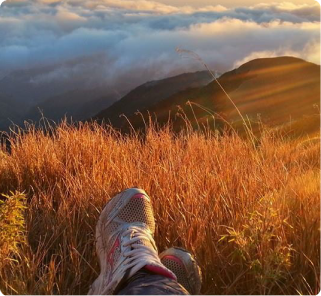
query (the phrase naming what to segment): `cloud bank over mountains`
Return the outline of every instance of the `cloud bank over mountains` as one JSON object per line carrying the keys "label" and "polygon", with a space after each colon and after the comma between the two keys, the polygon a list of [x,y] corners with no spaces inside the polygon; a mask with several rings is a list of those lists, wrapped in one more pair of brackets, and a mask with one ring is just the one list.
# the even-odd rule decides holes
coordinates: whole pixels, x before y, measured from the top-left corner
{"label": "cloud bank over mountains", "polygon": [[227,8],[221,5],[196,8],[189,6],[177,7],[152,1],[136,0],[6,0],[0,9],[0,76],[17,69],[56,64],[44,73],[34,75],[31,83],[39,83],[52,80],[67,79],[71,75],[88,78],[88,84],[95,83],[111,84],[116,92],[127,79],[138,84],[150,80],[181,72],[203,69],[197,61],[180,57],[175,51],[176,46],[197,52],[214,70],[225,71],[251,58],[281,55],[293,55],[320,64],[320,8],[318,3],[314,5],[286,3],[278,3],[258,4],[251,7]]}

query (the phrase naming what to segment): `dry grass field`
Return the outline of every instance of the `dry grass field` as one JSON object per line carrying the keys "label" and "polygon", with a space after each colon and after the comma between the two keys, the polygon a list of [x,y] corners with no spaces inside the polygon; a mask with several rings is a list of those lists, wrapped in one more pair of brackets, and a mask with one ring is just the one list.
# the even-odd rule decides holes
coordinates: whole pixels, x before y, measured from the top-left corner
{"label": "dry grass field", "polygon": [[104,129],[94,124],[86,124],[76,127],[62,123],[49,134],[29,127],[29,132],[12,138],[11,155],[3,147],[0,151],[0,193],[4,193],[0,207],[0,290],[6,294],[85,294],[99,271],[94,244],[95,225],[101,209],[114,194],[128,187],[142,187],[151,196],[157,221],[156,240],[160,251],[172,246],[181,246],[195,254],[201,266],[203,274],[202,294],[317,294],[320,289],[320,140],[292,140],[266,131],[256,145],[231,133],[220,135],[208,132],[187,132],[176,135],[168,127],[156,132],[152,127],[143,139],[134,135],[125,137],[110,129]]}

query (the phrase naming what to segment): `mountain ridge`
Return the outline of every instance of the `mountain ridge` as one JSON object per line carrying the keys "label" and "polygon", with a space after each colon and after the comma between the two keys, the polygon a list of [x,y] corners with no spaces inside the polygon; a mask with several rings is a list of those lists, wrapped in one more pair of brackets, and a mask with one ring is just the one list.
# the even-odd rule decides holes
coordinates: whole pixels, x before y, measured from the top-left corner
{"label": "mountain ridge", "polygon": [[[291,120],[300,120],[305,116],[313,116],[316,112],[314,106],[320,104],[320,66],[294,57],[279,57],[271,58],[255,59],[221,75],[218,80],[237,106],[245,118],[249,117],[252,120],[257,120],[259,116],[263,123],[273,126],[281,125]],[[193,125],[203,124],[209,121],[213,121],[213,116],[203,109],[210,110],[217,115],[216,122],[220,125],[224,121],[231,123],[241,121],[238,112],[215,81],[201,88],[179,92],[160,102],[148,109],[140,110],[143,115],[144,120],[139,116],[132,115],[128,118],[134,128],[143,128],[150,115],[161,124],[166,124],[170,119],[177,131],[186,124],[181,117],[175,117],[179,109],[184,112]],[[186,105],[189,100],[202,108],[195,107],[191,111],[191,107]],[[123,130],[128,130],[128,126],[119,126],[114,126]],[[218,119],[220,116],[223,120]]]}
{"label": "mountain ridge", "polygon": [[174,94],[180,91],[197,86],[202,86],[207,84],[213,80],[210,74],[206,71],[196,71],[198,72],[187,73],[183,73],[179,75],[168,77],[164,79],[149,81],[135,88],[122,98],[106,109],[102,111],[92,118],[95,120],[103,121],[104,119],[114,125],[120,125],[124,123],[126,119],[118,117],[122,114],[129,116],[133,114],[138,110],[144,108],[148,108]]}
{"label": "mountain ridge", "polygon": [[[234,123],[241,120],[238,112],[208,71],[190,72],[158,80],[151,80],[134,88],[117,101],[116,95],[108,94],[108,90],[98,89],[86,90],[78,89],[50,97],[37,104],[27,112],[28,106],[11,96],[0,95],[0,129],[3,129],[12,122],[19,124],[28,119],[35,121],[39,120],[41,115],[39,110],[44,111],[44,115],[57,122],[66,115],[74,120],[82,120],[91,116],[93,120],[107,123],[120,130],[129,130],[127,118],[134,128],[141,129],[150,115],[161,124],[165,124],[170,120],[178,131],[185,123],[181,116],[176,116],[179,112],[183,112],[194,126],[214,121],[215,126],[219,128],[223,126],[222,122]],[[285,56],[286,57],[260,58],[249,61],[232,70],[221,75],[218,80],[245,117],[255,121],[260,117],[264,123],[271,125],[281,125],[293,120],[300,120],[305,116],[310,116],[316,113],[315,105],[320,105],[320,66],[295,57]],[[28,70],[11,75],[28,75]],[[189,102],[193,103],[193,111],[187,103]],[[138,110],[141,114],[139,116],[135,115]],[[121,113],[127,117],[120,118]]]}

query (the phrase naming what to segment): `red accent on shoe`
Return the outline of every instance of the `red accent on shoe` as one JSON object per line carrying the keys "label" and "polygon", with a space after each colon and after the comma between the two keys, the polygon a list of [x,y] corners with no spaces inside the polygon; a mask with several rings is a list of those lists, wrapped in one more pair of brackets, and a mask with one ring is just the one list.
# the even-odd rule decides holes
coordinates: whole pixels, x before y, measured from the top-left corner
{"label": "red accent on shoe", "polygon": [[164,256],[162,259],[162,260],[166,259],[174,261],[178,263],[179,265],[184,266],[183,262],[180,260],[180,258],[170,255],[166,255],[168,256]]}
{"label": "red accent on shoe", "polygon": [[116,239],[114,244],[112,248],[107,256],[107,261],[110,265],[112,268],[114,264],[113,258],[114,253],[119,246],[120,248],[120,239],[118,236],[117,239]]}
{"label": "red accent on shoe", "polygon": [[153,273],[164,276],[165,277],[175,280],[177,280],[176,276],[169,272],[164,268],[157,266],[149,265],[147,265],[143,268]]}
{"label": "red accent on shoe", "polygon": [[134,198],[145,198],[145,195],[140,193],[137,194],[131,197]]}

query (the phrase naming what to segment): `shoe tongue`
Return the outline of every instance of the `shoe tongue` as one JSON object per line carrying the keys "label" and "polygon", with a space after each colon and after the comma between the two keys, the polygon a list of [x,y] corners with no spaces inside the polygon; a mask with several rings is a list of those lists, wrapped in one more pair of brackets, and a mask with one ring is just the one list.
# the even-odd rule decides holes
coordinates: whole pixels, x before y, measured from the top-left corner
{"label": "shoe tongue", "polygon": [[139,240],[135,243],[140,244],[145,246],[149,246],[153,247],[150,241],[151,240],[145,239],[141,239]]}
{"label": "shoe tongue", "polygon": [[[156,249],[155,248],[155,247],[150,240],[146,237],[136,241],[135,244],[143,245],[154,249],[156,251],[158,250]],[[144,227],[145,229],[146,225],[147,224],[140,223],[136,223],[137,226]],[[132,238],[134,238],[136,235],[135,231],[134,233],[133,231],[130,236]]]}
{"label": "shoe tongue", "polygon": [[[177,280],[175,274],[168,269],[160,262],[158,263],[160,264],[148,264],[144,266],[144,269],[155,274],[161,275],[168,278],[175,280]],[[141,239],[136,241],[135,244],[142,245],[154,249],[157,253],[157,250],[151,241],[147,238],[145,239]],[[131,238],[134,238],[135,236],[135,232],[131,233]]]}
{"label": "shoe tongue", "polygon": [[134,243],[137,244],[142,245],[155,249],[153,245],[150,240],[146,239],[141,239],[139,240],[138,240]]}
{"label": "shoe tongue", "polygon": [[[150,262],[146,261],[147,264],[142,268],[144,269],[155,274],[158,274],[171,279],[177,280],[176,276],[159,261],[158,263],[157,260],[151,260],[156,262]],[[136,241],[130,246],[132,250],[135,248],[133,245],[141,245],[145,246],[150,249],[154,250],[157,255],[157,248],[154,242],[149,239],[147,235],[146,237],[142,236],[141,237],[140,239]],[[134,228],[133,230],[130,234],[130,239],[134,239],[139,233],[137,233]],[[145,228],[147,226],[143,225],[141,225]]]}

